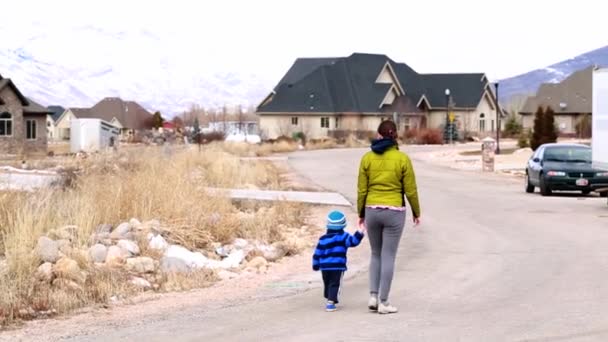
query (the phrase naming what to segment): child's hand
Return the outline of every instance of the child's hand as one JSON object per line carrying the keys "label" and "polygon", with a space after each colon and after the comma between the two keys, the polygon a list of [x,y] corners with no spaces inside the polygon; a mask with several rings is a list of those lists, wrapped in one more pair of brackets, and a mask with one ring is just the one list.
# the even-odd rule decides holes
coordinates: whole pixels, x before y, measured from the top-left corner
{"label": "child's hand", "polygon": [[365,233],[367,232],[367,228],[365,224],[365,220],[362,218],[359,219],[358,227],[361,232]]}

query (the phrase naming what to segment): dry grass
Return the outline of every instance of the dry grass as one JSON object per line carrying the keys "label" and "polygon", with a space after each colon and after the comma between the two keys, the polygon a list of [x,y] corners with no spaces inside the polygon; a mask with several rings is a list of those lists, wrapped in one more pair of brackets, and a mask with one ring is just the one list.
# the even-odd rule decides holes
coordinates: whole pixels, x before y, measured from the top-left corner
{"label": "dry grass", "polygon": [[312,150],[331,149],[335,148],[338,146],[335,140],[333,139],[322,139],[322,140],[315,141],[317,140],[312,140],[306,144],[306,149],[308,150]]}
{"label": "dry grass", "polygon": [[56,156],[59,155],[66,155],[71,153],[71,149],[70,144],[69,142],[55,142],[53,143],[49,143],[48,146],[48,152]]}
{"label": "dry grass", "polygon": [[226,142],[222,143],[216,143],[215,147],[231,154],[243,157],[263,157],[278,153],[287,153],[296,151],[298,149],[298,145],[294,142],[282,141],[271,143],[264,143],[259,145],[255,145],[244,143],[230,143]]}
{"label": "dry grass", "polygon": [[[96,226],[103,223],[118,224],[135,216],[143,221],[156,219],[163,223],[170,242],[179,243],[189,248],[205,248],[212,242],[228,242],[237,237],[257,239],[272,242],[281,240],[284,225],[300,226],[307,207],[286,203],[278,203],[275,207],[265,206],[243,212],[227,198],[209,196],[203,189],[207,187],[230,187],[253,186],[275,189],[280,187],[280,176],[277,169],[269,163],[242,161],[217,146],[209,146],[200,151],[183,149],[169,151],[157,148],[142,148],[124,152],[117,156],[100,155],[79,161],[82,171],[73,182],[71,187],[41,191],[31,194],[10,192],[0,193],[0,255],[4,254],[8,263],[7,272],[0,274],[0,321],[7,323],[19,318],[29,318],[31,309],[52,310],[59,313],[94,303],[105,303],[111,296],[132,294],[135,290],[124,281],[125,274],[118,270],[95,268],[85,260],[76,260],[90,274],[82,292],[71,292],[43,286],[33,278],[40,261],[33,251],[38,238],[52,229],[69,225],[77,225],[76,247],[86,248],[90,236]],[[199,286],[210,281],[208,273],[188,280],[168,279],[183,289]]]}

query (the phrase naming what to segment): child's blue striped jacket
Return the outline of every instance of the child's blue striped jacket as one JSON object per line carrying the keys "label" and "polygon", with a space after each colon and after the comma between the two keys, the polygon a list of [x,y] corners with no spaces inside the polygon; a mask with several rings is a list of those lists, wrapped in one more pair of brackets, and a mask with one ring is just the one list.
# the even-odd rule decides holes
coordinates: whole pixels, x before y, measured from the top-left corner
{"label": "child's blue striped jacket", "polygon": [[317,271],[338,270],[346,271],[347,267],[347,251],[349,247],[355,247],[359,245],[365,235],[358,231],[352,235],[342,230],[328,230],[326,234],[321,236],[318,243],[313,256],[313,270]]}

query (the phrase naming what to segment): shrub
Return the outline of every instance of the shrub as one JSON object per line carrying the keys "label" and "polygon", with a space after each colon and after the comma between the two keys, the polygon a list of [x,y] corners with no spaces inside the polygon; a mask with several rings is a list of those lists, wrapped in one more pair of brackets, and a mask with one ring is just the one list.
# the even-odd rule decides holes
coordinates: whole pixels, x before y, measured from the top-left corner
{"label": "shrub", "polygon": [[517,143],[519,148],[525,148],[530,147],[529,139],[530,135],[529,132],[521,132],[519,135]]}
{"label": "shrub", "polygon": [[504,132],[503,133],[505,137],[518,137],[522,134],[523,128],[522,124],[518,121],[516,116],[515,115],[511,115],[508,119],[505,124]]}
{"label": "shrub", "polygon": [[224,141],[225,139],[225,133],[217,131],[213,131],[215,132],[206,133],[202,133],[198,134],[198,138],[194,137],[196,142],[200,142],[202,144],[206,144],[217,141]]}
{"label": "shrub", "polygon": [[590,115],[586,114],[584,114],[584,115],[580,117],[575,127],[577,135],[578,138],[582,138],[584,139],[591,138],[592,132],[592,124]]}
{"label": "shrub", "polygon": [[304,145],[306,145],[306,135],[302,132],[296,132],[292,134],[292,138],[294,141],[298,141],[299,140]]}
{"label": "shrub", "polygon": [[416,138],[419,132],[419,130],[417,129],[409,129],[404,131],[403,137],[405,141],[410,141]]}
{"label": "shrub", "polygon": [[416,134],[415,143],[422,145],[441,145],[443,142],[443,137],[440,129],[425,128],[425,129],[418,130],[418,134]]}

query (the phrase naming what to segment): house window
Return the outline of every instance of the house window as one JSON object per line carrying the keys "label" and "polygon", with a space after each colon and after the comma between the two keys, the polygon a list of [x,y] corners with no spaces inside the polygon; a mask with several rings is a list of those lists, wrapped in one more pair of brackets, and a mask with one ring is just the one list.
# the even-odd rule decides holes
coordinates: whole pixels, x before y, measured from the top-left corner
{"label": "house window", "polygon": [[29,140],[35,140],[37,137],[37,122],[34,120],[27,120],[26,123],[26,139]]}
{"label": "house window", "polygon": [[12,136],[12,116],[9,112],[4,112],[0,114],[0,136]]}
{"label": "house window", "polygon": [[481,113],[479,117],[479,131],[481,132],[485,132],[485,114],[483,113]]}
{"label": "house window", "polygon": [[329,128],[329,117],[322,117],[321,120],[321,127],[324,128]]}
{"label": "house window", "polygon": [[495,130],[495,124],[494,120],[491,120],[491,131],[494,132]]}
{"label": "house window", "polygon": [[292,125],[297,126],[298,124],[298,117],[292,117],[291,120]]}
{"label": "house window", "polygon": [[411,118],[407,117],[405,117],[403,118],[404,126],[404,130],[407,131],[411,130]]}
{"label": "house window", "polygon": [[339,127],[339,119],[337,116],[335,119],[335,129],[338,129]]}

